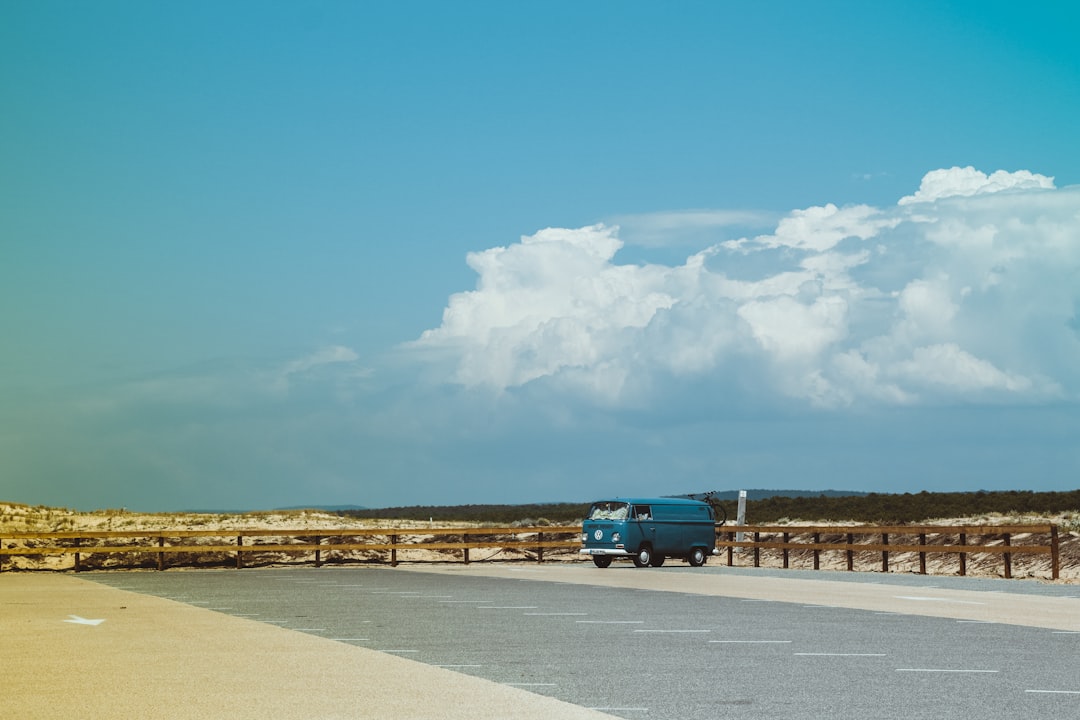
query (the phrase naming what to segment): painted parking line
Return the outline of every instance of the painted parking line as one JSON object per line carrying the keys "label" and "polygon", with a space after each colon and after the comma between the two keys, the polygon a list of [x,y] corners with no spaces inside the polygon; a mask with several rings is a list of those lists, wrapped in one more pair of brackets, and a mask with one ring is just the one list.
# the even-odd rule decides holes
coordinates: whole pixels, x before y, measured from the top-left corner
{"label": "painted parking line", "polygon": [[639,633],[677,634],[684,633],[709,633],[712,631],[708,629],[673,629],[669,630],[659,629],[636,629],[632,632]]}
{"label": "painted parking line", "polygon": [[548,613],[524,613],[525,616],[540,617],[555,617],[572,616],[574,617],[587,616],[589,613],[567,612],[552,612]]}
{"label": "painted parking line", "polygon": [[886,653],[836,653],[814,652],[795,652],[793,656],[824,657],[886,657]]}
{"label": "painted parking line", "polygon": [[644,620],[577,620],[576,623],[581,624],[644,624]]}
{"label": "painted parking line", "polygon": [[959,600],[950,598],[946,598],[923,596],[910,596],[898,595],[893,598],[921,602],[940,602],[954,604],[977,605],[986,605],[987,603],[975,601]]}
{"label": "painted parking line", "polygon": [[644,707],[614,707],[604,706],[602,707],[588,707],[585,709],[602,712],[643,712],[648,713],[650,708]]}
{"label": "painted parking line", "polygon": [[938,668],[898,668],[896,672],[940,673],[975,674],[992,674],[1000,672],[999,670],[973,669],[960,669]]}
{"label": "painted parking line", "polygon": [[792,640],[710,640],[709,643],[726,644],[789,644],[793,642]]}
{"label": "painted parking line", "polygon": [[1026,693],[1041,694],[1053,694],[1076,695],[1080,695],[1080,690],[1053,690],[1033,689],[1024,690]]}
{"label": "painted parking line", "polygon": [[475,609],[484,610],[517,610],[538,609],[538,606],[479,606]]}

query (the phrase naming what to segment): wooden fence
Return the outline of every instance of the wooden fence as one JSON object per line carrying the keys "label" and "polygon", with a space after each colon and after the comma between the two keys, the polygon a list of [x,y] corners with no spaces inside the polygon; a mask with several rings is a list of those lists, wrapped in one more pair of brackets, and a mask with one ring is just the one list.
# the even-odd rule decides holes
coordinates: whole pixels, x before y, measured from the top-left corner
{"label": "wooden fence", "polygon": [[[434,551],[470,562],[470,550],[532,552],[537,562],[543,562],[545,550],[577,556],[581,526],[549,526],[543,527],[455,528],[397,528],[294,530],[246,529],[242,530],[102,531],[35,533],[10,533],[0,536],[0,571],[4,570],[10,556],[72,555],[74,571],[90,568],[82,559],[89,555],[135,555],[143,558],[134,564],[165,570],[168,557],[174,566],[222,563],[231,557],[239,569],[259,555],[313,556],[314,563],[360,561],[399,564],[399,554],[417,550]],[[717,529],[717,549],[726,549],[727,566],[735,566],[735,553],[742,559],[751,550],[754,567],[760,567],[762,551],[779,551],[783,568],[790,567],[792,556],[811,559],[813,569],[820,569],[822,553],[842,553],[849,571],[856,569],[856,557],[867,553],[880,554],[882,572],[890,572],[890,558],[906,553],[917,555],[920,573],[926,574],[928,554],[956,554],[958,574],[966,576],[969,555],[1001,555],[1004,577],[1011,578],[1014,554],[1049,555],[1052,579],[1059,579],[1060,567],[1058,526],[1044,525],[943,526],[725,526]]]}
{"label": "wooden fence", "polygon": [[1046,525],[936,526],[727,526],[720,529],[717,547],[727,549],[727,565],[733,565],[735,550],[752,550],[754,567],[759,567],[762,549],[779,550],[783,568],[789,568],[792,552],[812,558],[812,569],[820,570],[821,552],[839,552],[844,554],[847,571],[855,570],[856,555],[864,553],[880,553],[882,572],[890,572],[890,557],[904,553],[914,554],[918,560],[920,574],[927,574],[927,556],[932,553],[957,555],[957,570],[960,575],[967,575],[968,556],[976,554],[998,555],[1002,557],[1004,578],[1012,578],[1012,556],[1020,554],[1049,555],[1051,579],[1059,579],[1060,569],[1059,537],[1057,525]]}
{"label": "wooden fence", "polygon": [[82,560],[89,555],[133,555],[155,558],[157,570],[165,570],[168,556],[176,565],[207,564],[207,556],[233,555],[237,569],[243,567],[245,556],[284,554],[293,556],[313,554],[316,568],[328,561],[354,559],[357,553],[365,555],[362,559],[398,565],[399,552],[413,550],[438,551],[459,554],[465,563],[470,562],[470,550],[480,549],[530,551],[542,562],[545,550],[580,548],[580,526],[547,526],[543,527],[457,528],[405,528],[272,530],[268,529],[55,532],[47,533],[10,533],[0,536],[0,571],[8,556],[73,555],[73,570],[88,569]]}

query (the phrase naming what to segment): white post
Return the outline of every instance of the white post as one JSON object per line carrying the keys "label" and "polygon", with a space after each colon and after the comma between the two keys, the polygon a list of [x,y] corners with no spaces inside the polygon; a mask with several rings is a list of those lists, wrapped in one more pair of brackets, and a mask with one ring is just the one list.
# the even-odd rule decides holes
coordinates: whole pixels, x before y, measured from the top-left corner
{"label": "white post", "polygon": [[[740,490],[739,492],[736,525],[741,526],[745,525],[746,501],[747,494],[745,490]],[[736,532],[736,542],[743,542],[744,537],[744,533],[740,532]],[[737,548],[741,551],[742,548]]]}

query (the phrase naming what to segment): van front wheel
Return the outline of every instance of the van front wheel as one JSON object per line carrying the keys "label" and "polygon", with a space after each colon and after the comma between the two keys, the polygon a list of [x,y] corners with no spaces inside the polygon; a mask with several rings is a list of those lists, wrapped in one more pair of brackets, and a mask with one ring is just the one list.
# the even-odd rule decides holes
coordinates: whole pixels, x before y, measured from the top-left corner
{"label": "van front wheel", "polygon": [[652,560],[652,552],[651,547],[647,545],[643,545],[639,549],[633,560],[635,566],[641,568],[647,567]]}
{"label": "van front wheel", "polygon": [[706,555],[704,549],[700,548],[693,548],[688,557],[688,561],[691,566],[696,567],[702,566],[706,560]]}
{"label": "van front wheel", "polygon": [[610,556],[602,555],[593,555],[592,559],[595,565],[599,568],[606,568],[610,566],[612,562],[612,558]]}

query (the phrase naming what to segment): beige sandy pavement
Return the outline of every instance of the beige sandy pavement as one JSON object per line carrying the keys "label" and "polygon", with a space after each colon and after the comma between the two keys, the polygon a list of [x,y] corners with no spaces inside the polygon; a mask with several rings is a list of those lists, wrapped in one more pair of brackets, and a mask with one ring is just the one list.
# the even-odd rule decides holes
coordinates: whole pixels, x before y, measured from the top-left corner
{"label": "beige sandy pavement", "polygon": [[887,577],[876,583],[851,582],[700,572],[674,572],[652,569],[638,569],[629,564],[600,569],[590,564],[554,564],[479,565],[428,564],[402,567],[409,570],[582,584],[720,596],[769,601],[783,601],[877,611],[1019,625],[1080,632],[1080,599],[988,591],[957,590],[890,584]]}
{"label": "beige sandy pavement", "polygon": [[510,717],[526,720],[602,720],[611,716],[533,693],[389,655],[176,602],[120,590],[67,575],[5,573],[0,578],[0,715],[9,720],[65,719],[98,720],[117,718],[267,720],[289,719],[502,720]]}

